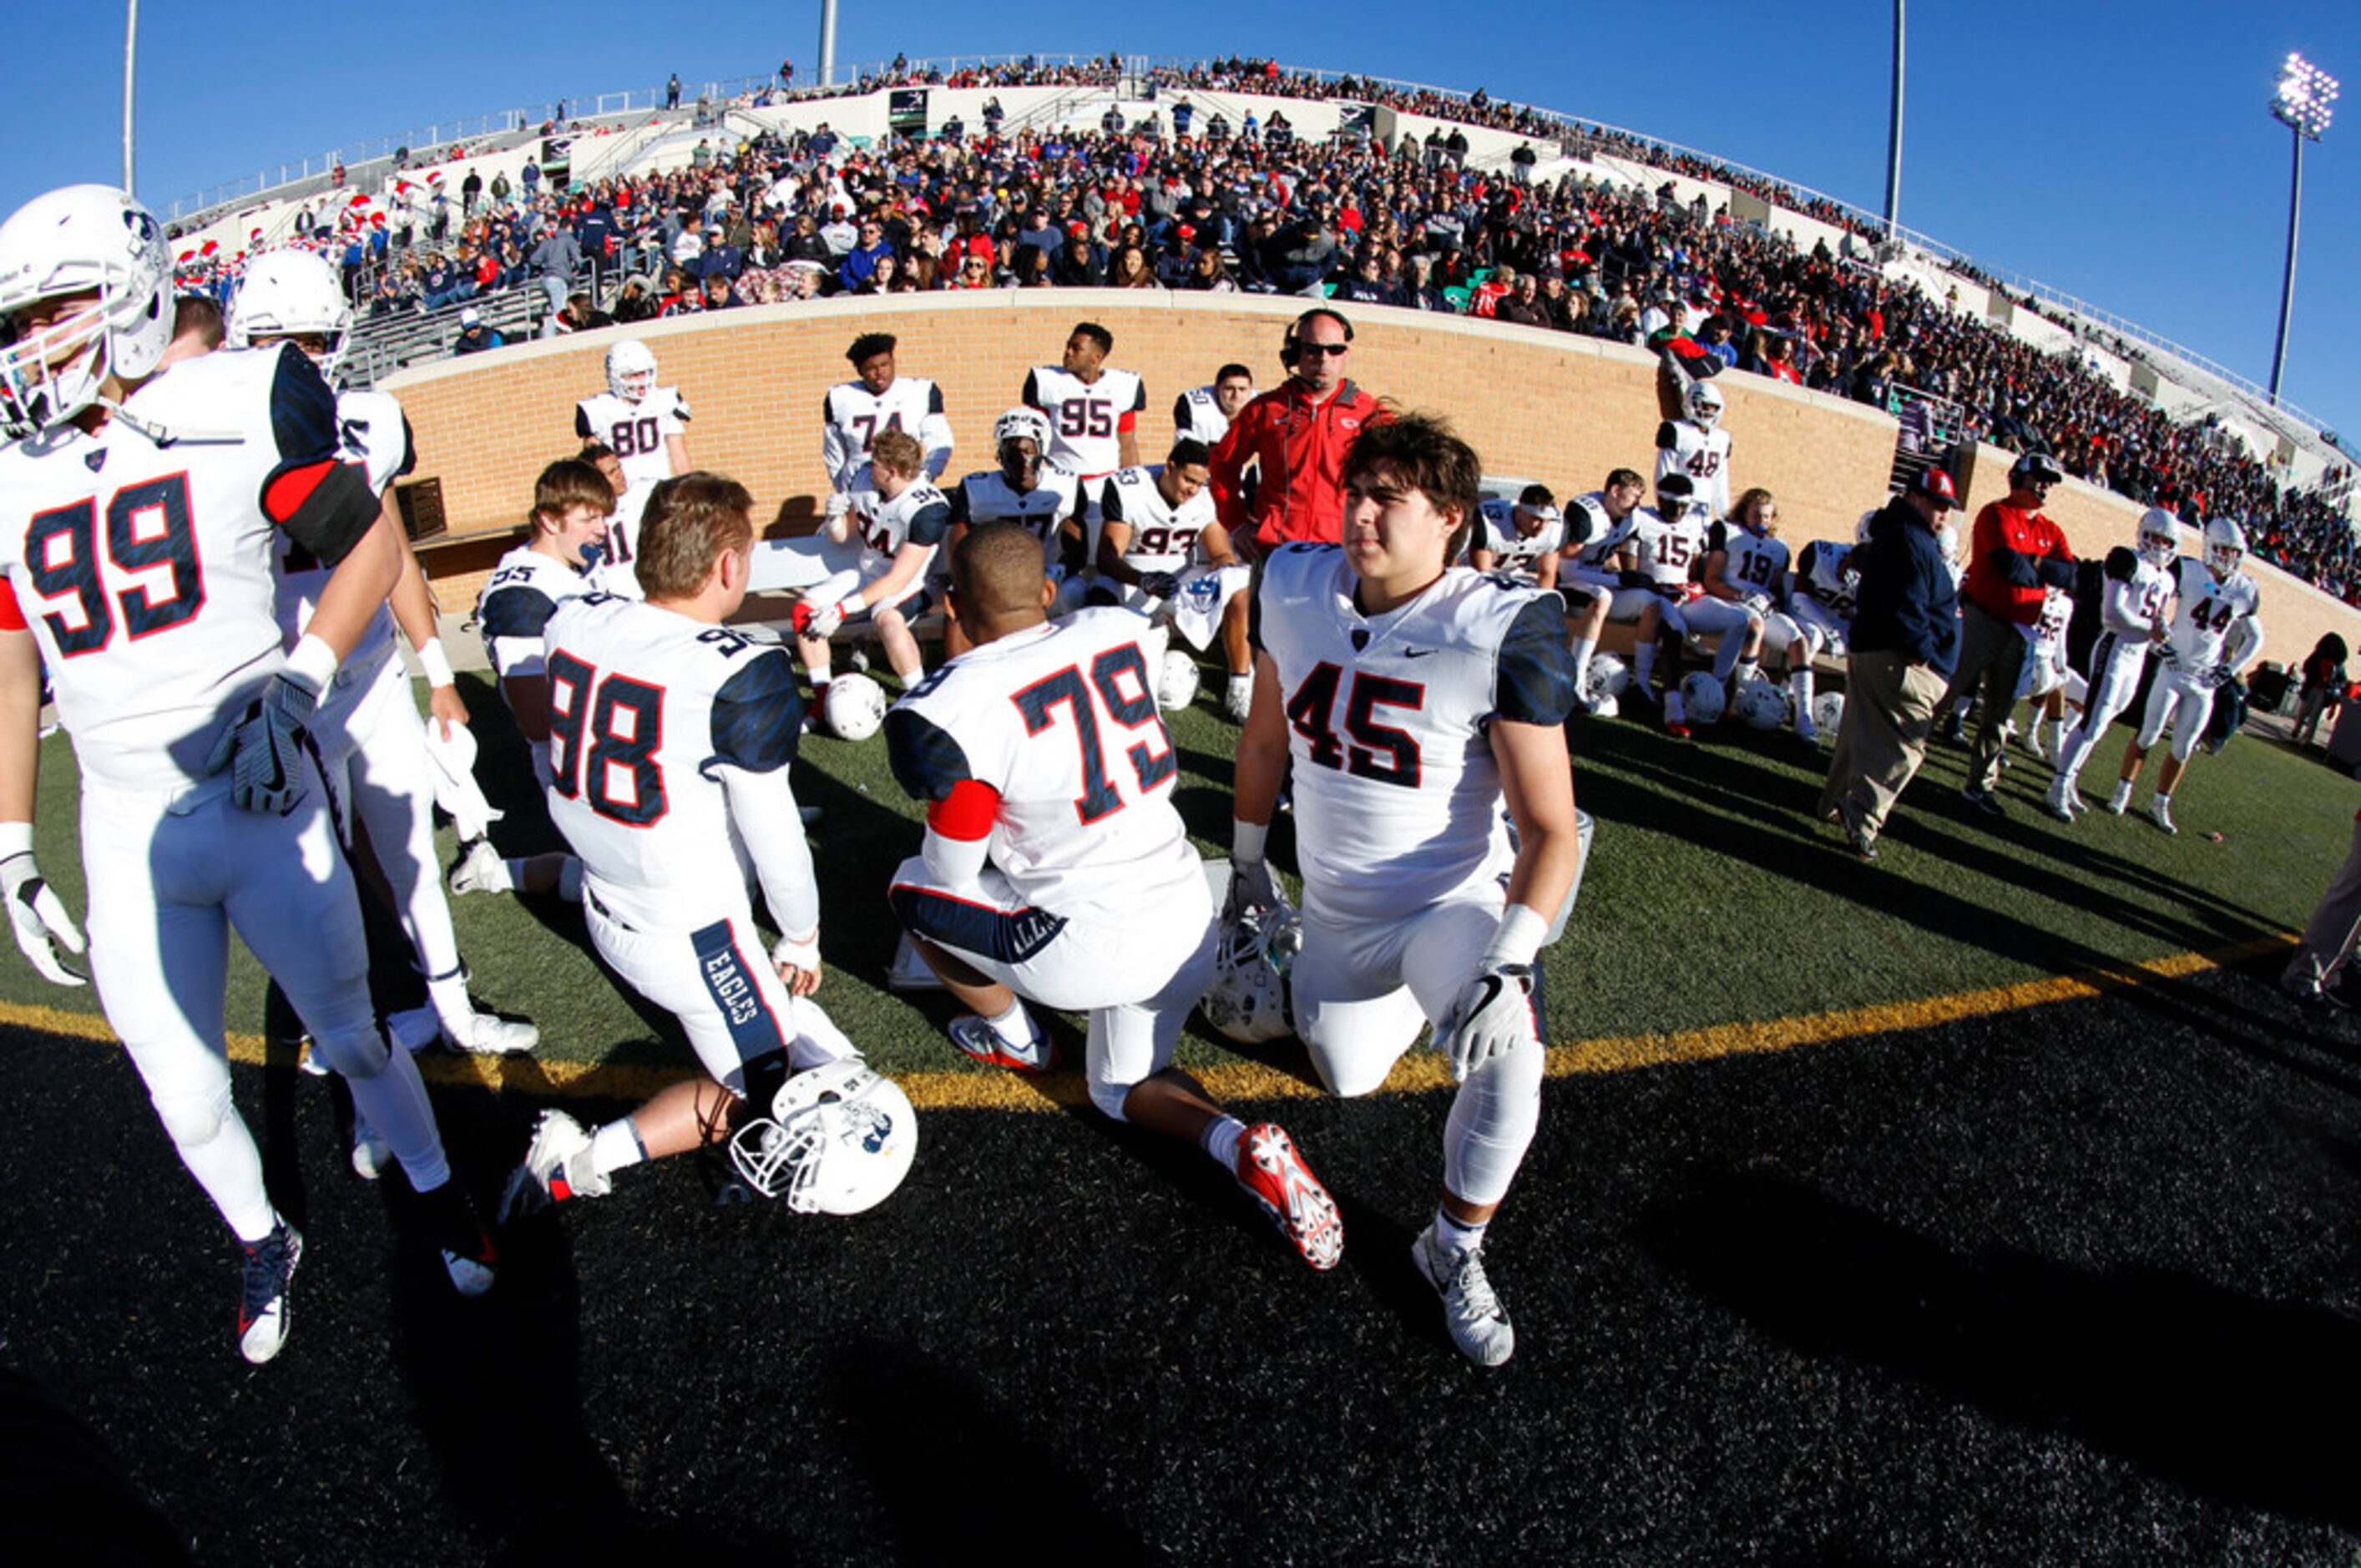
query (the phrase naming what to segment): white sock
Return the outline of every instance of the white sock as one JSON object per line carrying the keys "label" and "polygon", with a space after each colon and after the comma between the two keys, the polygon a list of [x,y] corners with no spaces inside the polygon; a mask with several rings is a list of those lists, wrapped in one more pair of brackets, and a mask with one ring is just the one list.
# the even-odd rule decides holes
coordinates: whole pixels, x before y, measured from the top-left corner
{"label": "white sock", "polygon": [[1007,1012],[986,1020],[1004,1044],[1020,1047],[1030,1046],[1034,1037],[1033,1027],[1021,999],[1013,1000]]}
{"label": "white sock", "polygon": [[648,1157],[631,1119],[625,1117],[598,1127],[592,1135],[591,1151],[593,1168],[602,1176],[643,1162]]}
{"label": "white sock", "polygon": [[1734,666],[1734,674],[1737,684],[1743,685],[1756,678],[1759,674],[1759,661],[1741,657]]}
{"label": "white sock", "polygon": [[1657,644],[1652,640],[1641,643],[1634,651],[1634,680],[1643,690],[1651,685],[1657,654]]}
{"label": "white sock", "polygon": [[1587,689],[1589,665],[1597,646],[1596,638],[1575,638],[1571,645],[1575,666],[1575,686],[1577,693]]}
{"label": "white sock", "polygon": [[1245,1124],[1233,1116],[1223,1113],[1208,1124],[1199,1137],[1201,1148],[1219,1166],[1228,1171],[1235,1172],[1238,1145],[1246,1130]]}
{"label": "white sock", "polygon": [[436,1015],[445,1029],[455,1036],[463,1035],[475,1012],[467,989],[467,979],[462,970],[442,977],[427,981],[427,990]]}
{"label": "white sock", "polygon": [[2169,810],[2170,797],[2169,794],[2160,792],[2152,796],[2151,810]]}
{"label": "white sock", "polygon": [[832,677],[832,664],[813,665],[807,664],[806,672],[816,696],[822,695]]}
{"label": "white sock", "polygon": [[1252,677],[1251,674],[1238,674],[1234,673],[1227,677],[1227,691],[1233,694],[1251,688]]}
{"label": "white sock", "polygon": [[1458,1219],[1439,1206],[1435,1212],[1434,1234],[1440,1249],[1447,1254],[1472,1252],[1480,1248],[1488,1223],[1470,1223]]}
{"label": "white sock", "polygon": [[2113,801],[2118,805],[2126,805],[2130,801],[2134,789],[2134,781],[2126,780],[2119,780],[2113,795]]}

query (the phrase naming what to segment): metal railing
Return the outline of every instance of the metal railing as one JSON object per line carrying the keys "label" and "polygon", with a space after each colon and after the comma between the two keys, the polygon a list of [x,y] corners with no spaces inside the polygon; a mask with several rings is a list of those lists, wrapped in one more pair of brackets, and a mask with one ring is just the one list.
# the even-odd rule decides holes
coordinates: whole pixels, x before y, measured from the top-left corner
{"label": "metal railing", "polygon": [[[588,122],[663,109],[668,98],[665,86],[568,97],[371,138],[280,164],[183,196],[155,210],[170,224],[210,215],[249,199],[409,150],[414,158],[445,147],[522,132],[544,122]],[[768,94],[774,102],[852,95],[886,86],[1013,67],[1020,71],[1082,70],[1104,72],[1104,85],[1132,78],[1176,87],[1213,73],[1212,58],[1027,53],[919,58],[840,66],[832,85],[808,82],[783,90],[773,74],[681,84],[683,105],[705,97],[719,106],[746,96]],[[2257,415],[2302,439],[2334,446],[2328,423],[2215,360],[2070,293],[2008,269],[1993,267],[1920,231],[1896,226],[1892,236],[1936,262],[2038,307],[2073,318],[2070,331],[2087,325],[2174,358],[2239,393]],[[1540,134],[1566,133],[1593,143],[1613,140],[1629,146],[1628,157],[1660,168],[1664,158],[1696,159],[1705,170],[1687,177],[1730,185],[1731,176],[1761,185],[1767,199],[1812,217],[1814,203],[1873,241],[1889,235],[1883,216],[1848,201],[1709,152],[1615,126],[1506,100],[1487,99],[1488,106],[1531,117]],[[1453,89],[1358,72],[1272,62],[1279,79],[1267,83],[1272,95],[1287,96],[1292,82],[1366,85],[1386,94],[1432,94],[1444,101],[1435,118],[1462,118],[1446,111],[1469,104],[1469,95]],[[1266,88],[1260,72],[1224,73],[1213,90],[1255,93]]]}

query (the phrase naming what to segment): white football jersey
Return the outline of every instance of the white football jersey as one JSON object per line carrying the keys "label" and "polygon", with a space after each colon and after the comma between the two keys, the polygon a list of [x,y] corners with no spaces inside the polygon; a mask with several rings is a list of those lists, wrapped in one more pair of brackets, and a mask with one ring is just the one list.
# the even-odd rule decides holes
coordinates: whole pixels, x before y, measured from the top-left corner
{"label": "white football jersey", "polygon": [[1146,408],[1142,378],[1131,372],[1103,367],[1098,380],[1087,383],[1056,367],[1039,367],[1028,372],[1020,401],[1046,414],[1052,432],[1049,458],[1070,472],[1085,478],[1098,478],[1120,466],[1119,433],[1135,427],[1137,415]]}
{"label": "white football jersey", "polygon": [[[371,488],[382,497],[395,479],[411,472],[416,464],[410,428],[399,401],[389,393],[348,389],[336,394],[336,409],[341,459],[364,467]],[[279,580],[276,609],[284,643],[291,650],[308,624],[332,573],[310,551],[282,532],[276,555]],[[392,645],[395,629],[390,608],[381,608],[344,663],[356,665],[378,656]]]}
{"label": "white football jersey", "polygon": [[2139,560],[2129,579],[2107,580],[2102,604],[2102,628],[2124,639],[2150,640],[2168,602],[2174,593],[2174,577],[2171,568]]}
{"label": "white football jersey", "polygon": [[1513,517],[1514,503],[1507,498],[1487,495],[1481,499],[1475,547],[1486,550],[1494,555],[1494,569],[1532,582],[1542,559],[1562,549],[1566,532],[1563,516],[1528,537],[1520,531]]}
{"label": "white football jersey", "polygon": [[1062,575],[1061,523],[1077,513],[1080,506],[1079,482],[1071,473],[1044,465],[1036,486],[1019,495],[996,469],[967,475],[951,497],[951,522],[972,526],[1003,520],[1018,521],[1042,540],[1046,574]]}
{"label": "white football jersey", "polygon": [[1154,703],[1154,679],[1141,639],[1149,623],[1127,609],[1093,608],[971,650],[947,663],[896,703],[885,719],[889,755],[896,778],[915,799],[939,801],[965,778],[991,786],[1001,797],[988,847],[989,860],[1028,903],[1055,916],[1102,912],[1127,921],[1150,916],[1180,890],[1203,885],[1202,862],[1172,803],[1179,757]]}
{"label": "white football jersey", "polygon": [[1572,660],[1559,596],[1455,567],[1419,598],[1379,617],[1364,617],[1354,603],[1355,578],[1339,546],[1293,543],[1267,558],[1257,605],[1256,636],[1275,664],[1289,722],[1298,853],[1307,907],[1343,920],[1392,920],[1506,872],[1513,861],[1488,729],[1493,719],[1562,725],[1576,700]]}
{"label": "white football jersey", "polygon": [[1197,536],[1218,519],[1211,485],[1204,486],[1189,500],[1175,508],[1166,501],[1157,483],[1163,465],[1122,468],[1104,482],[1102,509],[1104,521],[1126,522],[1133,531],[1123,559],[1137,572],[1180,572],[1195,563]]}
{"label": "white football jersey", "polygon": [[1619,521],[1612,517],[1600,492],[1594,492],[1576,499],[1570,510],[1579,510],[1587,519],[1587,536],[1577,546],[1572,561],[1577,567],[1595,572],[1604,572],[1631,538],[1635,526],[1632,513]]}
{"label": "white football jersey", "polygon": [[2259,588],[2242,570],[2224,580],[2217,579],[2204,562],[2192,557],[2177,557],[2175,564],[2178,600],[2167,645],[2184,667],[2202,669],[2223,662],[2227,635],[2236,620],[2259,614]]}
{"label": "white football jersey", "polygon": [[1849,622],[1855,613],[1858,595],[1858,576],[1846,571],[1853,545],[1825,540],[1807,543],[1799,560],[1796,587],[1808,597]]}
{"label": "white football jersey", "polygon": [[1176,400],[1173,416],[1176,438],[1194,438],[1210,447],[1217,444],[1226,433],[1230,423],[1229,418],[1222,412],[1214,387],[1207,386],[1190,389]]}
{"label": "white football jersey", "polygon": [[544,636],[550,697],[550,815],[584,863],[586,893],[624,925],[643,931],[687,930],[750,908],[749,862],[717,770],[767,773],[792,763],[804,718],[794,665],[783,650],[642,602],[593,593],[563,601],[550,619]]}
{"label": "white football jersey", "polygon": [[578,401],[575,429],[583,439],[602,442],[620,458],[627,487],[609,526],[603,583],[608,591],[638,597],[635,565],[640,519],[651,487],[674,475],[666,441],[670,436],[685,434],[691,415],[676,389],[658,386],[636,404],[607,391]]}
{"label": "white football jersey", "polygon": [[874,488],[871,471],[866,464],[861,466],[850,492],[851,518],[865,547],[858,569],[863,585],[889,575],[895,557],[906,543],[918,543],[933,551],[941,544],[950,524],[950,503],[943,492],[923,478],[910,485],[890,502]]}
{"label": "white football jersey", "polygon": [[1741,524],[1714,523],[1708,531],[1707,553],[1724,552],[1722,580],[1752,603],[1760,598],[1759,609],[1784,604],[1786,575],[1790,552],[1784,542],[1767,532],[1758,532]]}
{"label": "white football jersey", "polygon": [[1632,513],[1631,546],[1636,565],[1661,587],[1680,587],[1690,582],[1693,569],[1703,560],[1709,523],[1702,511],[1693,509],[1676,518],[1668,519],[1653,510],[1642,507]]}
{"label": "white football jersey", "polygon": [[1729,476],[1731,439],[1728,430],[1718,427],[1709,432],[1685,418],[1661,423],[1657,438],[1659,453],[1654,477],[1658,481],[1675,472],[1685,474],[1694,482],[1696,499],[1708,506],[1713,517],[1725,517],[1730,510]]}
{"label": "white football jersey", "polygon": [[2036,658],[2062,658],[2072,617],[2073,602],[2071,595],[2062,588],[2052,587],[2047,589],[2042,611],[2032,626],[2030,643]]}
{"label": "white football jersey", "polygon": [[548,622],[561,603],[591,592],[594,586],[580,572],[528,546],[519,546],[502,556],[480,593],[476,612],[477,624],[497,677],[503,679],[545,674],[544,636]]}
{"label": "white football jersey", "polygon": [[952,455],[953,442],[939,385],[920,378],[898,377],[882,394],[873,393],[859,379],[836,386],[825,395],[823,411],[823,459],[832,484],[838,490],[848,490],[870,456],[875,434],[888,431],[907,432],[921,443],[926,477],[939,481]]}
{"label": "white football jersey", "polygon": [[274,559],[282,536],[263,510],[265,490],[280,474],[339,457],[334,394],[292,344],[219,352],[177,364],[137,390],[94,437],[69,425],[0,448],[0,566],[39,649],[82,771],[118,787],[173,792],[204,777],[217,737],[283,663]]}

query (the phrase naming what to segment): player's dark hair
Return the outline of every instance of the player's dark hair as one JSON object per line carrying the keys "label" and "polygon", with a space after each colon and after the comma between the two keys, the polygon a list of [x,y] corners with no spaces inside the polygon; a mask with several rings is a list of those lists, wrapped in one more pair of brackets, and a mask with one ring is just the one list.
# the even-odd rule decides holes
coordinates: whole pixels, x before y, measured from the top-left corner
{"label": "player's dark hair", "polygon": [[207,352],[219,348],[225,340],[225,318],[220,303],[211,297],[200,294],[183,294],[176,298],[172,336],[174,340],[192,335],[198,337]]}
{"label": "player's dark hair", "polygon": [[1555,504],[1554,493],[1546,484],[1533,483],[1525,487],[1519,496],[1518,504],[1528,507],[1543,507]]}
{"label": "player's dark hair", "polygon": [[1208,466],[1210,462],[1210,450],[1204,443],[1192,437],[1184,437],[1176,440],[1167,455],[1166,462],[1168,466]]}
{"label": "player's dark hair", "polygon": [[743,548],[752,542],[752,495],[742,484],[716,473],[699,471],[663,480],[651,491],[642,522],[636,575],[649,599],[686,599],[697,594],[722,552]]}
{"label": "player's dark hair", "polygon": [[1413,412],[1366,427],[1348,449],[1339,480],[1347,486],[1383,468],[1399,487],[1418,489],[1437,510],[1455,510],[1460,520],[1446,547],[1445,562],[1458,559],[1481,505],[1481,463],[1476,453],[1441,417]]}
{"label": "player's dark hair", "polygon": [[1090,322],[1077,323],[1070,335],[1086,337],[1098,345],[1103,354],[1111,353],[1114,345],[1114,337],[1110,331],[1102,325]]}
{"label": "player's dark hair", "polygon": [[1019,522],[1004,519],[974,526],[953,552],[950,565],[951,583],[963,626],[972,617],[979,620],[995,620],[1038,609],[1038,595],[1043,576],[1041,541]]}
{"label": "player's dark hair", "polygon": [[585,455],[555,461],[545,467],[536,481],[533,517],[527,525],[538,533],[542,518],[558,521],[577,506],[585,506],[605,516],[612,516],[619,499],[608,479],[586,451]]}
{"label": "player's dark hair", "polygon": [[869,457],[873,467],[904,476],[915,476],[922,471],[924,461],[923,449],[917,437],[905,431],[890,430],[875,434]]}
{"label": "player's dark hair", "polygon": [[847,360],[857,368],[864,362],[882,354],[892,354],[896,350],[898,339],[893,334],[883,333],[867,333],[855,337],[846,354]]}
{"label": "player's dark hair", "polygon": [[1639,472],[1626,467],[1619,467],[1610,471],[1606,479],[1604,488],[1609,489],[1633,487],[1645,488],[1646,480]]}
{"label": "player's dark hair", "polygon": [[1233,378],[1243,378],[1251,384],[1253,378],[1252,370],[1244,364],[1234,362],[1224,365],[1217,372],[1214,380],[1214,386]]}

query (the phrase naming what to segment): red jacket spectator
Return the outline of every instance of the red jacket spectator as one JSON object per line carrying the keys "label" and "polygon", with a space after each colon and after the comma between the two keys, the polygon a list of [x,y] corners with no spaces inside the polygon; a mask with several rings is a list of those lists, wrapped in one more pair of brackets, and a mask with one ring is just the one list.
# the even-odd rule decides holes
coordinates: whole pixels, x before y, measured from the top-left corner
{"label": "red jacket spectator", "polygon": [[[1293,378],[1247,402],[1212,455],[1211,482],[1221,521],[1233,536],[1251,531],[1257,549],[1265,552],[1290,542],[1341,543],[1341,473],[1345,453],[1364,426],[1391,418],[1376,399],[1347,379],[1324,401],[1314,403]],[[1260,460],[1250,509],[1241,481],[1248,460]]]}
{"label": "red jacket spectator", "polygon": [[2043,585],[2022,586],[2009,579],[2006,555],[1996,557],[1994,552],[2015,552],[2023,556],[2074,558],[2059,527],[2037,509],[2018,506],[2005,499],[1990,502],[1978,512],[1972,530],[1968,567],[1963,586],[1964,597],[1996,618],[2029,626],[2038,620],[2047,597]]}

